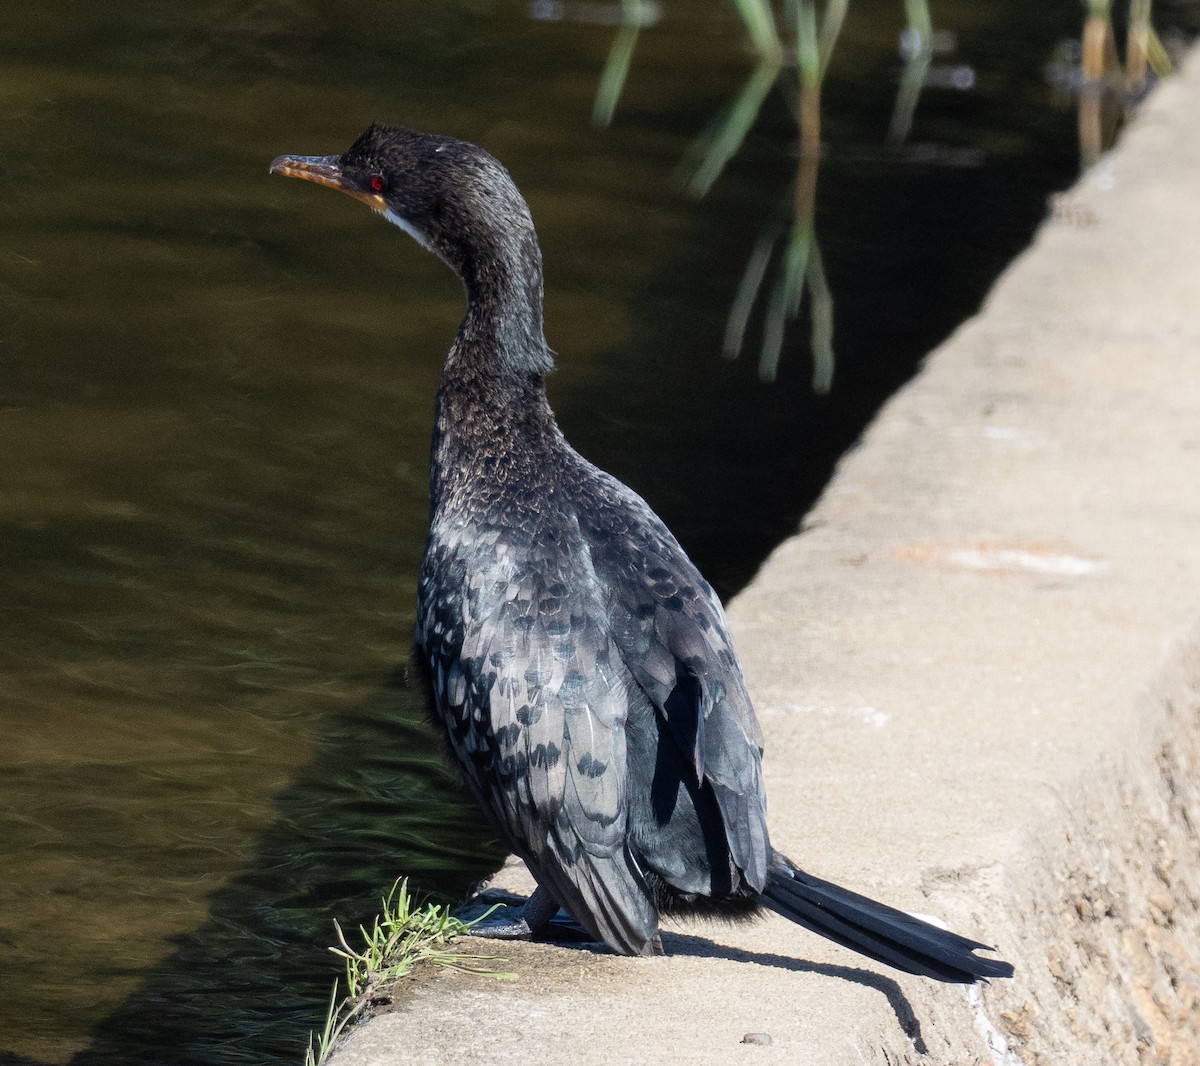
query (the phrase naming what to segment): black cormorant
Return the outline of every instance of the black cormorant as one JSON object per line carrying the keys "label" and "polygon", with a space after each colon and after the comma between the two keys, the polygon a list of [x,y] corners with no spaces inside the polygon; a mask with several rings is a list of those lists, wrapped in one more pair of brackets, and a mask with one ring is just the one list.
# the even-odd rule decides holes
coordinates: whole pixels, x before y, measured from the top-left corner
{"label": "black cormorant", "polygon": [[373,124],[340,156],[277,158],[270,171],[339,189],[384,215],[451,267],[466,285],[467,311],[447,357],[437,400],[430,473],[431,522],[420,578],[416,642],[434,708],[466,783],[539,884],[516,925],[537,931],[560,907],[618,953],[644,955],[660,951],[659,915],[697,912],[737,917],[769,908],[855,951],[905,971],[956,983],[1012,975],[1010,964],[974,954],[979,944],[807,874],[771,846],[766,828],[760,733],[719,600],[663,523],[634,491],[586,461],[563,439],[543,387],[553,362],[543,335],[543,282],[540,250],[527,205],[502,165],[483,149],[453,138]]}

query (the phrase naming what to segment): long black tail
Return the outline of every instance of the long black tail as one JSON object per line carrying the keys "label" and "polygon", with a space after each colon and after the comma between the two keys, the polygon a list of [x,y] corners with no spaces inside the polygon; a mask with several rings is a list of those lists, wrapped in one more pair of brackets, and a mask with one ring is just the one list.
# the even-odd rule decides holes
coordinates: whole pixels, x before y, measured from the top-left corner
{"label": "long black tail", "polygon": [[975,949],[991,950],[987,946],[945,930],[910,915],[805,873],[776,851],[761,902],[791,920],[850,949],[901,970],[946,982],[971,983],[982,978],[1005,978],[1013,976],[1013,966],[1001,960],[976,957]]}

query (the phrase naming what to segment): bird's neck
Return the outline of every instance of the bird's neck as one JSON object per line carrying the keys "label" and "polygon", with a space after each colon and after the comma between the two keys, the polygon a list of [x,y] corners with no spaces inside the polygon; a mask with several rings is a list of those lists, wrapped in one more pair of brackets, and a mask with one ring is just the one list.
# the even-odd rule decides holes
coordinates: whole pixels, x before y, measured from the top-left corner
{"label": "bird's neck", "polygon": [[479,509],[502,508],[505,497],[521,495],[552,476],[568,449],[551,411],[541,375],[529,374],[523,380],[499,379],[468,357],[468,348],[461,333],[447,365],[437,397],[430,467],[430,500],[434,519],[456,515],[469,518]]}
{"label": "bird's neck", "polygon": [[477,256],[457,265],[469,297],[467,311],[447,358],[437,399],[430,479],[431,499],[435,513],[477,499],[481,473],[496,487],[516,490],[542,467],[553,466],[564,444],[547,399],[544,378],[553,365],[542,331],[542,274],[536,239],[522,245],[514,242],[499,255]]}
{"label": "bird's neck", "polygon": [[498,387],[526,380],[530,374],[545,375],[554,366],[543,334],[543,280],[541,255],[535,232],[527,217],[514,225],[494,228],[476,225],[470,246],[457,249],[446,257],[463,281],[468,301],[467,311],[447,364],[447,375],[456,371],[459,363],[472,363],[463,372],[480,372],[495,377]]}

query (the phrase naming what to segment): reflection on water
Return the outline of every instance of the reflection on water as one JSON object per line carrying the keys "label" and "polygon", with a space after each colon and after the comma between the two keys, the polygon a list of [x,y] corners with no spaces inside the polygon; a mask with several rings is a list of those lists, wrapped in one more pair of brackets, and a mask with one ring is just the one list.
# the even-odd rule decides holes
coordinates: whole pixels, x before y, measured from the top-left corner
{"label": "reflection on water", "polygon": [[1112,16],[1111,0],[1088,0],[1080,41],[1076,91],[1079,96],[1079,140],[1081,161],[1085,168],[1093,166],[1114,142],[1121,121],[1146,91],[1152,67],[1155,77],[1163,77],[1172,71],[1172,61],[1151,23],[1151,0],[1130,0],[1125,35],[1124,65],[1119,54]]}
{"label": "reflection on water", "polygon": [[[838,375],[827,398],[808,389],[804,317],[788,335],[775,386],[765,389],[752,366],[720,360],[726,317],[761,229],[793,195],[795,126],[785,100],[767,96],[739,150],[698,205],[672,180],[679,160],[752,69],[731,12],[717,4],[676,0],[640,36],[613,125],[599,132],[588,121],[613,29],[586,21],[532,19],[524,2],[331,5],[314,0],[85,3],[51,0],[8,11],[0,32],[0,454],[0,1030],[0,1058],[89,1063],[296,1062],[339,968],[324,951],[334,918],[353,926],[397,876],[453,897],[498,857],[442,769],[404,676],[424,524],[427,444],[439,364],[462,309],[459,289],[442,267],[340,198],[309,196],[266,178],[266,162],[283,151],[336,151],[375,117],[458,134],[484,143],[507,162],[529,197],[546,247],[548,339],[562,354],[551,397],[573,442],[650,498],[723,593],[736,589],[797,520],[873,410],[978,299],[1074,169],[1073,120],[1038,77],[1056,39],[1071,32],[1032,2],[949,6],[939,14],[980,76],[976,91],[924,89],[903,155],[883,144],[896,105],[898,5],[875,0],[852,4],[824,88],[822,193],[810,208],[837,314]],[[942,165],[968,151],[971,167]]]}
{"label": "reflection on water", "polygon": [[[688,188],[695,197],[705,196],[748,137],[770,92],[783,95],[798,129],[797,171],[793,193],[761,233],[747,261],[727,320],[723,350],[728,360],[742,353],[751,316],[773,265],[777,274],[766,303],[758,368],[761,381],[775,382],[788,324],[798,319],[805,294],[809,300],[813,391],[823,395],[831,390],[836,359],[833,345],[834,307],[814,226],[818,164],[824,148],[821,135],[821,92],[849,8],[849,0],[828,0],[819,11],[815,0],[797,0],[783,7],[782,32],[769,0],[734,0],[759,60],[736,97],[692,146]],[[1148,87],[1151,68],[1157,79],[1170,74],[1173,62],[1151,23],[1151,0],[1130,0],[1126,31],[1124,71],[1118,56],[1110,0],[1089,0],[1080,41],[1060,41],[1046,77],[1079,96],[1080,165],[1090,168],[1114,142],[1121,120],[1129,117]],[[935,29],[927,0],[904,0],[905,28],[898,38],[903,67],[885,143],[893,152],[906,148],[921,92],[925,87],[971,91],[977,84],[973,65],[953,62],[958,40],[953,32]],[[621,0],[620,6],[583,5],[596,22],[598,11],[619,19],[620,26],[597,89],[593,117],[599,126],[610,126],[629,71],[640,30],[659,21],[659,8],[639,0]],[[926,159],[976,166],[984,161],[976,151],[934,148],[922,152]],[[563,17],[572,7],[534,3],[535,17]]]}
{"label": "reflection on water", "polygon": [[274,801],[274,817],[232,880],[211,892],[202,925],[176,939],[172,955],[145,973],[137,991],[99,1025],[88,1048],[71,1060],[79,1066],[161,1062],[167,1051],[172,1064],[301,1062],[298,1023],[318,1024],[336,969],[328,952],[333,920],[360,924],[378,910],[381,872],[403,870],[426,891],[457,899],[466,879],[484,877],[499,865],[504,853],[480,838],[476,812],[452,784],[442,758],[413,717],[412,702],[403,683],[384,688],[348,712],[328,714],[314,759]]}

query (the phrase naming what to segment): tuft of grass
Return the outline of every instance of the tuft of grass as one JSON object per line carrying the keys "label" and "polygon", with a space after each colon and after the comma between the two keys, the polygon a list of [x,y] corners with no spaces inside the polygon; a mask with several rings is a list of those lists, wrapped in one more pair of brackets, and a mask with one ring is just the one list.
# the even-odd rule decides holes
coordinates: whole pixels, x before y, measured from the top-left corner
{"label": "tuft of grass", "polygon": [[345,995],[339,997],[340,983],[335,981],[324,1026],[320,1032],[311,1034],[304,1062],[306,1066],[321,1066],[350,1023],[384,998],[384,988],[408,975],[421,962],[505,980],[514,980],[516,975],[490,968],[486,964],[503,960],[488,956],[459,953],[452,948],[450,943],[482,918],[466,923],[452,915],[447,907],[430,903],[419,905],[409,891],[407,878],[398,880],[381,902],[382,908],[370,929],[360,925],[362,947],[356,948],[349,943],[339,923],[334,922],[338,944],[329,950],[345,960]]}

